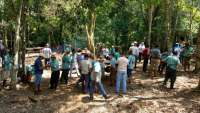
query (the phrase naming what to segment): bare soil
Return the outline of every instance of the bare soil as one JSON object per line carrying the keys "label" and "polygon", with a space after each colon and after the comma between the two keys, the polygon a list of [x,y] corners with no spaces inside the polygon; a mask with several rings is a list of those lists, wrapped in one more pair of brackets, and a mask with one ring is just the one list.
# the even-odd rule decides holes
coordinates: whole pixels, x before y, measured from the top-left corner
{"label": "bare soil", "polygon": [[88,94],[83,94],[80,92],[80,88],[76,88],[75,84],[78,79],[77,77],[70,78],[68,86],[60,84],[57,90],[52,90],[48,89],[50,71],[46,71],[42,83],[42,91],[40,95],[34,95],[32,85],[18,84],[18,90],[14,89],[11,90],[1,89],[0,94],[0,113],[200,113],[200,92],[194,90],[198,83],[198,76],[191,73],[179,72],[175,86],[176,89],[172,90],[162,87],[163,78],[162,76],[151,79],[145,74],[141,72],[141,63],[133,76],[134,82],[128,85],[127,90],[128,92],[126,96],[122,97],[116,96],[115,91],[115,87],[108,86],[108,78],[104,78],[104,85],[108,94],[112,97],[106,101],[101,95],[97,94],[95,96],[94,101],[89,101],[89,97]]}

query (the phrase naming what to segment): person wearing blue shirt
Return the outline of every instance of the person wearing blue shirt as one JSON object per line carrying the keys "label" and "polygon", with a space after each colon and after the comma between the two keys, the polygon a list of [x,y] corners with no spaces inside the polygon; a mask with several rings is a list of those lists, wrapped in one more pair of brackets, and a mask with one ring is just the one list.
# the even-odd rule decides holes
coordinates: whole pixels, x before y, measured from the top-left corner
{"label": "person wearing blue shirt", "polygon": [[40,86],[42,78],[43,70],[43,63],[42,62],[43,56],[40,54],[35,61],[34,66],[35,81],[35,94],[38,94],[41,90],[40,91]]}
{"label": "person wearing blue shirt", "polygon": [[176,80],[176,78],[177,66],[180,65],[180,61],[178,57],[177,56],[177,52],[175,51],[173,51],[173,55],[168,56],[165,60],[164,58],[164,63],[165,61],[167,65],[165,79],[163,85],[166,86],[168,80],[170,79],[171,84],[170,85],[170,89],[173,89],[174,88],[174,84]]}
{"label": "person wearing blue shirt", "polygon": [[135,60],[136,60],[134,55],[132,55],[132,51],[129,52],[128,61],[128,66],[127,70],[128,82],[131,83],[132,72],[134,68]]}
{"label": "person wearing blue shirt", "polygon": [[57,60],[55,55],[53,55],[51,56],[51,60],[50,64],[52,73],[51,72],[50,85],[50,89],[56,89],[58,84],[59,80],[60,73],[59,64],[58,60]]}

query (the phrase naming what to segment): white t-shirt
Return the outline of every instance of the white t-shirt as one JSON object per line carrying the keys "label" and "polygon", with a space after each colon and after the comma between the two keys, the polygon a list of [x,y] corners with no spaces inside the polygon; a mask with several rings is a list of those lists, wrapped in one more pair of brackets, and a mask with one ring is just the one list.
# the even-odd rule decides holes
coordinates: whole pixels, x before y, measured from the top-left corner
{"label": "white t-shirt", "polygon": [[117,62],[118,66],[117,70],[120,71],[127,71],[128,61],[129,60],[125,57],[120,57]]}
{"label": "white t-shirt", "polygon": [[134,46],[130,48],[132,48],[132,54],[138,56],[139,56],[139,51],[138,47]]}
{"label": "white t-shirt", "polygon": [[145,48],[145,45],[144,44],[140,44],[139,47],[139,52],[142,53]]}
{"label": "white t-shirt", "polygon": [[89,72],[92,67],[91,61],[89,60],[82,60],[80,64],[81,68],[81,74],[89,74]]}
{"label": "white t-shirt", "polygon": [[91,76],[93,81],[94,79],[96,82],[100,82],[101,80],[102,72],[101,68],[101,64],[99,62],[95,62],[93,67],[92,76]]}
{"label": "white t-shirt", "polygon": [[44,56],[44,58],[50,58],[52,53],[51,49],[49,48],[43,48],[42,52]]}

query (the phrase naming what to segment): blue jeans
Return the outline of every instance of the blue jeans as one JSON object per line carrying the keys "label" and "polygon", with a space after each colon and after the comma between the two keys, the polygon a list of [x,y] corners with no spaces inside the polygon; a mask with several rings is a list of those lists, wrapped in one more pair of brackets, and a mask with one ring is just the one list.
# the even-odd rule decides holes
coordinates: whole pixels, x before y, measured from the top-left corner
{"label": "blue jeans", "polygon": [[[101,80],[100,82],[96,82],[96,83],[98,87],[99,92],[100,90],[101,95],[105,96],[103,97],[107,96],[107,94],[102,83],[101,84]],[[90,84],[90,96],[94,97],[93,96],[93,95],[95,88],[95,81],[92,81]]]}
{"label": "blue jeans", "polygon": [[126,86],[127,82],[126,84],[127,76],[127,71],[118,71],[117,73],[116,86],[116,93],[119,94],[120,90],[120,85],[122,80],[123,90],[123,94],[126,94],[127,88],[126,90]]}
{"label": "blue jeans", "polygon": [[42,74],[35,74],[35,82],[36,88],[39,84],[40,85],[42,78]]}

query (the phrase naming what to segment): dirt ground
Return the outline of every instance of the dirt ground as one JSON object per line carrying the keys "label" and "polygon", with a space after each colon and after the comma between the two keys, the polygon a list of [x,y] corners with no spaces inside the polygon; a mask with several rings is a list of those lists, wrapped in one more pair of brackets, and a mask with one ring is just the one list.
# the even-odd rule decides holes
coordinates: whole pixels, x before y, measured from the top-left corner
{"label": "dirt ground", "polygon": [[80,92],[80,88],[75,87],[75,84],[78,79],[77,77],[70,78],[68,86],[60,84],[57,90],[52,90],[48,89],[49,79],[49,71],[46,71],[44,75],[45,77],[42,82],[42,91],[41,95],[34,95],[32,87],[27,85],[21,84],[18,85],[18,90],[8,90],[2,89],[0,92],[0,113],[200,113],[200,92],[194,90],[198,83],[198,77],[190,73],[180,72],[178,73],[178,77],[174,87],[177,89],[171,90],[161,87],[163,81],[163,77],[157,77],[152,80],[145,74],[141,72],[141,63],[134,74],[134,83],[128,84],[127,91],[127,95],[123,97],[116,96],[115,91],[115,87],[109,86],[105,79],[104,85],[108,94],[112,97],[106,101],[101,95],[97,94],[95,96],[94,101],[89,101],[89,97],[88,94],[83,94]]}

